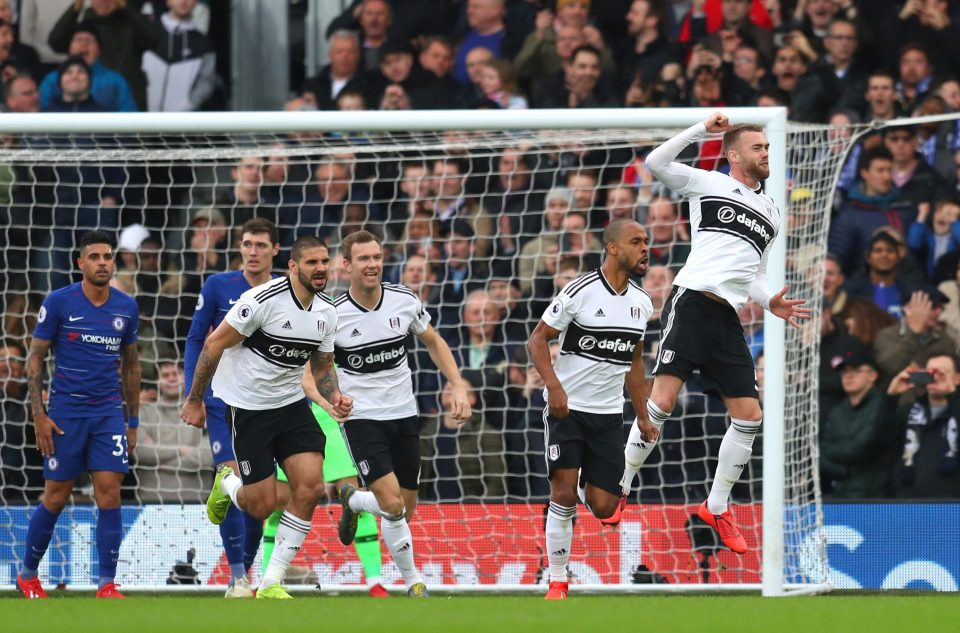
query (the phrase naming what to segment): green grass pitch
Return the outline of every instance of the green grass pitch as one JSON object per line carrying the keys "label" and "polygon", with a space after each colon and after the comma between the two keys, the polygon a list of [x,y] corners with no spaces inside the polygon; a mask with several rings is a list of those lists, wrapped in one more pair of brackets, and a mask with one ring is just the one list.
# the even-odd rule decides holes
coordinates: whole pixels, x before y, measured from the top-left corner
{"label": "green grass pitch", "polygon": [[428,600],[413,600],[397,597],[382,601],[363,597],[299,597],[289,601],[227,601],[218,596],[163,596],[133,595],[124,601],[97,601],[88,597],[56,597],[42,601],[26,601],[7,593],[0,598],[0,629],[5,633],[106,633],[114,631],[129,633],[172,632],[195,633],[230,633],[241,630],[265,633],[401,631],[457,633],[478,631],[501,633],[578,631],[604,633],[716,633],[729,631],[744,633],[910,632],[921,633],[960,630],[960,598],[955,594],[834,595],[773,599],[750,596],[573,596],[564,603],[546,602],[538,597],[486,596],[434,597]]}

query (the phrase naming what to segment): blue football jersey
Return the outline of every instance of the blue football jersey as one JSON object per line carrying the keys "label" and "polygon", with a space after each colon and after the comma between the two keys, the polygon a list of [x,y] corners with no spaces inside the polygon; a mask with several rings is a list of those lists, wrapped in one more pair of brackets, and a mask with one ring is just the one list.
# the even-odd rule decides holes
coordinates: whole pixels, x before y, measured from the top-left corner
{"label": "blue football jersey", "polygon": [[99,307],[93,305],[83,293],[80,281],[53,292],[45,300],[40,310],[34,338],[50,341],[54,356],[54,371],[50,388],[49,413],[52,418],[100,417],[122,412],[123,399],[119,371],[122,347],[137,343],[138,309],[134,299],[112,287],[107,302]]}
{"label": "blue football jersey", "polygon": [[[185,388],[188,393],[192,384],[197,361],[208,334],[220,324],[226,314],[241,295],[251,287],[241,270],[214,274],[207,279],[203,285],[196,306],[190,329],[187,336],[184,361],[185,377]],[[212,398],[212,388],[208,386],[204,399]]]}

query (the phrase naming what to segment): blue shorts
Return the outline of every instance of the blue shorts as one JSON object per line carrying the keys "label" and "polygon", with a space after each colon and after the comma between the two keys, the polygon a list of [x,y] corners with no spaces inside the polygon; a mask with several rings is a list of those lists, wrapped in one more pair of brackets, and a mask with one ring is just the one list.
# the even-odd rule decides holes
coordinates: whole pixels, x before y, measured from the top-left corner
{"label": "blue shorts", "polygon": [[204,400],[206,411],[206,425],[214,463],[216,465],[236,460],[233,448],[232,430],[227,418],[227,405],[218,398],[207,398]]}
{"label": "blue shorts", "polygon": [[88,471],[106,471],[124,473],[129,472],[129,465],[125,419],[121,414],[116,416],[89,418],[52,418],[64,432],[63,436],[53,433],[54,454],[44,459],[44,479],[57,481],[69,481]]}

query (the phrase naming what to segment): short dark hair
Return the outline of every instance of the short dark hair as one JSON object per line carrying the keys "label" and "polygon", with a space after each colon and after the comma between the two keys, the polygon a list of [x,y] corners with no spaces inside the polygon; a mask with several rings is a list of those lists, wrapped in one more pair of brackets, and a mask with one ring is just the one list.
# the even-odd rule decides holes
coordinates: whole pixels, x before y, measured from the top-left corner
{"label": "short dark hair", "polygon": [[327,244],[321,239],[313,235],[303,235],[295,240],[291,248],[291,259],[298,262],[302,259],[304,251],[319,247],[328,248]]}
{"label": "short dark hair", "polygon": [[893,161],[892,153],[885,146],[881,145],[864,152],[858,164],[858,172],[864,170],[868,170],[873,162],[877,160],[882,160]]}
{"label": "short dark hair", "polygon": [[618,219],[609,223],[605,228],[603,232],[602,238],[604,249],[610,244],[616,242],[619,238],[625,225],[636,222],[630,219]]}
{"label": "short dark hair", "polygon": [[112,249],[115,247],[112,239],[106,232],[95,230],[87,233],[82,236],[79,245],[81,254],[87,246],[97,244],[106,244]]}
{"label": "short dark hair", "polygon": [[893,72],[888,69],[884,68],[878,68],[871,72],[868,76],[868,87],[870,79],[877,77],[881,77],[889,79],[893,84],[896,84],[896,76]]}
{"label": "short dark hair", "polygon": [[575,59],[578,54],[582,52],[587,52],[592,54],[598,58],[598,61],[601,58],[600,51],[595,47],[589,44],[582,44],[574,48],[569,57],[571,62]]}
{"label": "short dark hair", "polygon": [[372,232],[365,230],[360,230],[352,233],[347,236],[341,241],[340,248],[340,252],[345,261],[351,261],[352,253],[352,247],[356,244],[376,243],[382,245],[380,238]]}
{"label": "short dark hair", "polygon": [[735,125],[723,134],[722,145],[722,152],[725,154],[735,145],[741,135],[746,132],[755,132],[764,133],[764,129],[761,125],[747,123]]}
{"label": "short dark hair", "polygon": [[931,59],[930,54],[926,46],[920,42],[914,41],[905,44],[899,49],[897,57],[898,61],[907,53],[912,51],[919,52],[923,54],[928,64],[931,64]]}
{"label": "short dark hair", "polygon": [[245,222],[241,229],[241,236],[246,233],[257,234],[268,234],[271,246],[279,243],[279,233],[275,224],[271,221],[265,218],[255,217]]}

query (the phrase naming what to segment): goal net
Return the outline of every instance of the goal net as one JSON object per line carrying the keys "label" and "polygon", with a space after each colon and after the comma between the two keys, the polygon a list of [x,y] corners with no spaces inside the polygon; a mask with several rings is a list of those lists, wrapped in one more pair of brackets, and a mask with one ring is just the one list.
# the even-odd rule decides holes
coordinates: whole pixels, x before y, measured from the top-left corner
{"label": "goal net", "polygon": [[[467,590],[536,588],[544,579],[543,530],[548,487],[544,454],[542,384],[524,349],[530,332],[557,289],[600,262],[599,231],[610,218],[637,218],[651,234],[651,268],[642,283],[660,308],[690,247],[686,205],[647,172],[643,159],[652,148],[709,112],[670,109],[658,111],[297,114],[291,113],[174,117],[4,117],[0,163],[3,335],[8,365],[18,372],[45,294],[78,279],[74,265],[79,237],[90,229],[103,229],[118,238],[116,287],[134,296],[139,307],[142,385],[139,441],[123,491],[124,536],[117,579],[127,588],[161,588],[171,582],[217,587],[230,577],[218,531],[206,521],[203,505],[211,479],[211,451],[206,435],[177,421],[185,343],[201,285],[213,273],[238,268],[238,228],[252,216],[266,217],[279,224],[282,248],[274,269],[284,271],[290,244],[299,234],[318,234],[330,244],[333,259],[326,291],[334,296],[347,288],[336,246],[349,233],[365,227],[385,240],[385,280],[405,284],[420,296],[472,387],[476,415],[459,431],[443,416],[444,383],[418,342],[408,343],[422,419],[421,501],[413,525],[417,561],[430,585]],[[694,515],[709,488],[727,418],[721,402],[704,395],[696,378],[687,385],[616,531],[605,531],[584,507],[579,508],[571,564],[574,584],[601,591],[737,589],[819,587],[828,577],[817,474],[818,322],[788,332],[750,305],[740,314],[765,372],[765,435],[733,494],[733,512],[751,547],[743,557],[729,553]],[[772,143],[770,193],[789,214],[771,262],[771,285],[789,282],[792,294],[819,308],[822,265],[835,178],[850,140],[827,127],[787,126],[781,109],[731,110],[734,121],[764,123]],[[23,385],[4,399],[0,525],[0,585],[14,583],[28,522],[44,485]],[[95,509],[89,479],[79,479],[39,573],[45,583],[81,587],[95,582]],[[353,549],[340,546],[334,529],[340,506],[328,503],[317,508],[312,531],[294,564],[293,582],[350,588],[362,585],[362,571]],[[683,153],[680,159],[705,169],[723,168],[718,143],[709,142]],[[658,345],[659,322],[653,321],[644,344],[650,367]],[[384,581],[400,578],[384,547]]]}

